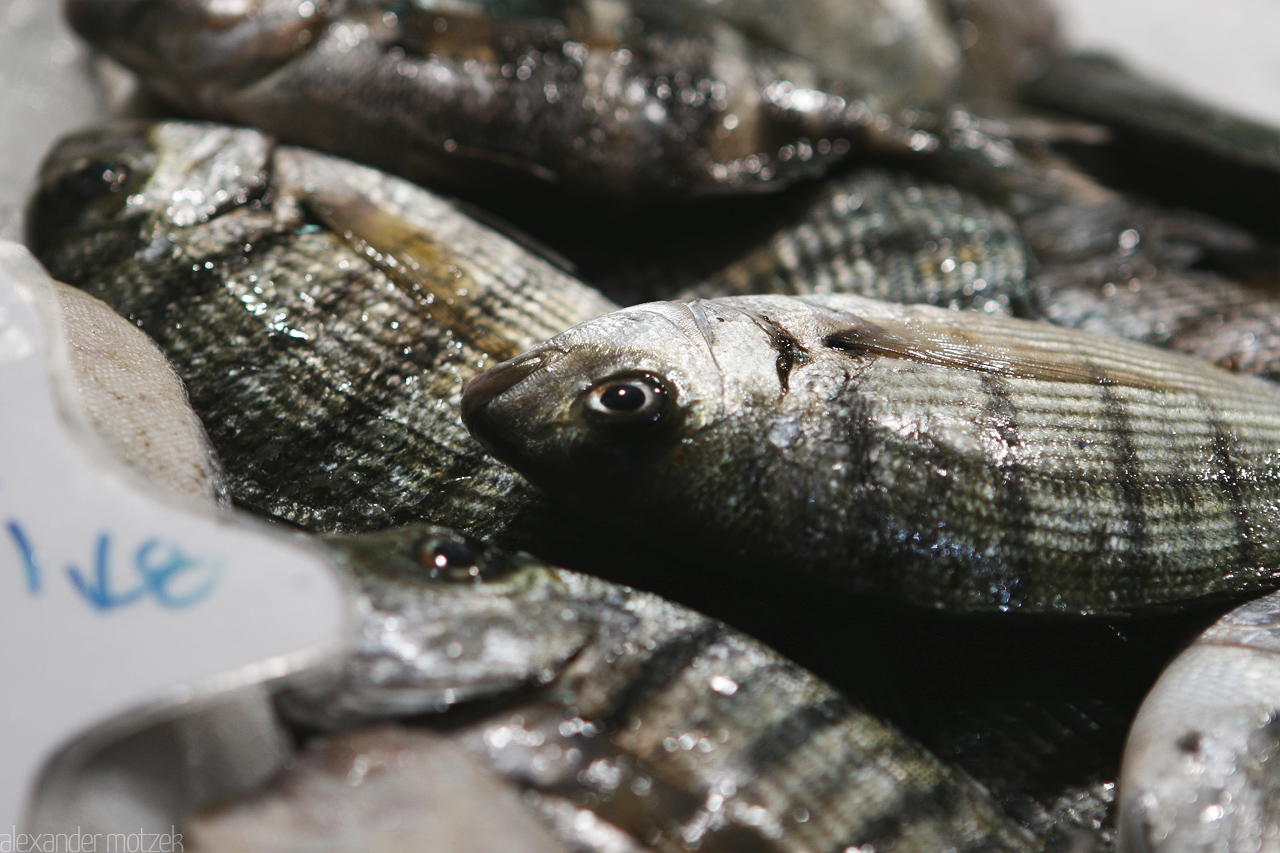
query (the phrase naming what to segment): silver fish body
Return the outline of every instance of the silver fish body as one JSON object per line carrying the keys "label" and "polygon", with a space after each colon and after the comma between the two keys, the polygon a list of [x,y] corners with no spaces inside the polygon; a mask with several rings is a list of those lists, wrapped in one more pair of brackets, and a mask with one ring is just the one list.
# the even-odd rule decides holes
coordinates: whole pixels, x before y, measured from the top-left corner
{"label": "silver fish body", "polygon": [[963,610],[1122,614],[1274,586],[1280,578],[1275,536],[1280,507],[1280,393],[1262,380],[1233,376],[1185,356],[1030,322],[840,296],[734,298],[636,306],[573,329],[472,381],[463,398],[463,419],[487,447],[561,500],[635,530],[669,529],[681,547],[756,567],[775,578],[779,565],[816,573],[855,590],[890,595],[924,606]]}
{"label": "silver fish body", "polygon": [[1280,851],[1280,819],[1276,799],[1280,786],[1280,738],[1276,735],[1280,695],[1280,596],[1274,593],[1230,611],[1200,636],[1167,667],[1148,695],[1134,720],[1125,749],[1119,790],[1119,851],[1151,853],[1220,853],[1243,850]]}
{"label": "silver fish body", "polygon": [[106,301],[154,338],[176,366],[224,464],[233,498],[241,505],[316,530],[362,530],[429,518],[489,532],[503,529],[533,505],[533,490],[486,457],[460,424],[457,407],[461,384],[491,363],[613,306],[596,292],[440,199],[406,182],[341,160],[282,146],[257,131],[204,124],[164,123],[115,127],[68,139],[50,155],[34,210],[33,237],[45,262],[58,276]]}
{"label": "silver fish body", "polygon": [[[1031,836],[999,813],[983,790],[950,771],[922,747],[850,703],[829,686],[770,649],[720,623],[655,596],[549,566],[526,555],[506,555],[438,528],[417,528],[327,539],[324,544],[356,577],[369,601],[354,653],[344,667],[282,697],[281,706],[292,720],[308,726],[351,726],[400,714],[430,727],[428,712],[451,708],[442,731],[526,793],[524,798],[577,850],[765,851],[879,849],[906,851],[1035,849]],[[421,689],[434,676],[434,697]],[[488,695],[491,706],[466,703]]]}

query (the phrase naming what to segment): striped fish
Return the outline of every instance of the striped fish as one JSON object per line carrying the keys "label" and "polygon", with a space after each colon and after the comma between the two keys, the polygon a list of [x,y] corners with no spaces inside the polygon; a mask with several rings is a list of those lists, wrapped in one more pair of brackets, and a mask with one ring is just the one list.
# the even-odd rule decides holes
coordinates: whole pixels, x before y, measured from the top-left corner
{"label": "striped fish", "polygon": [[429,518],[484,532],[504,530],[535,509],[530,486],[486,457],[458,420],[461,384],[486,367],[614,306],[596,291],[445,201],[409,183],[342,160],[283,146],[260,132],[217,125],[174,122],[117,125],[67,138],[49,155],[33,210],[32,233],[39,254],[55,276],[102,299],[149,334],[175,365],[222,461],[233,498],[239,505],[313,530],[364,530]]}
{"label": "striped fish", "polygon": [[365,593],[364,613],[347,662],[281,698],[288,717],[311,728],[349,727],[389,716],[448,710],[440,729],[525,792],[524,799],[577,851],[831,851],[1028,851],[1038,848],[1027,833],[1000,814],[982,789],[951,771],[917,744],[854,705],[817,678],[758,642],[720,623],[663,599],[541,563],[527,555],[505,554],[437,527],[327,539],[337,562],[353,571]]}
{"label": "striped fish", "polygon": [[463,396],[463,420],[491,451],[577,510],[651,535],[661,529],[678,547],[776,579],[781,566],[820,574],[853,590],[889,595],[923,606],[961,610],[1123,614],[1267,588],[1280,580],[1280,391],[1260,379],[1238,377],[1184,356],[1041,324],[842,296],[764,297],[640,305],[585,324],[477,377]]}

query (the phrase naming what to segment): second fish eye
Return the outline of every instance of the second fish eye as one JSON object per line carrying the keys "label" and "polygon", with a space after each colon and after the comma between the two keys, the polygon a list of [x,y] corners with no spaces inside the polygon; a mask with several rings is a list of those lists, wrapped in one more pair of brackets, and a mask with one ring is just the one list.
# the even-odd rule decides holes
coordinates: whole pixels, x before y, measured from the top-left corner
{"label": "second fish eye", "polygon": [[584,401],[584,410],[589,420],[600,425],[639,425],[656,423],[665,413],[669,404],[669,396],[665,383],[650,374],[634,374],[606,379],[589,390]]}
{"label": "second fish eye", "polygon": [[92,160],[63,176],[58,187],[64,195],[87,200],[116,193],[124,188],[129,178],[128,168],[120,163],[103,160]]}
{"label": "second fish eye", "polygon": [[433,536],[426,536],[414,542],[411,548],[413,558],[434,577],[452,580],[481,580],[483,574],[479,557],[471,546],[463,541]]}

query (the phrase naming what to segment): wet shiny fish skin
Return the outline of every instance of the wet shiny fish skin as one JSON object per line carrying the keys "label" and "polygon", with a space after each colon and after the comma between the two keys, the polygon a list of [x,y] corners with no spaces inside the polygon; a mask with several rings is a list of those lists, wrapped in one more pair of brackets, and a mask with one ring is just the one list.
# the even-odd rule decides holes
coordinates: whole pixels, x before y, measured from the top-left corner
{"label": "wet shiny fish skin", "polygon": [[463,420],[484,445],[567,505],[633,531],[670,530],[675,546],[776,576],[779,564],[814,573],[850,588],[944,609],[1117,615],[1178,606],[1195,600],[1264,589],[1280,583],[1280,559],[1272,533],[1280,516],[1280,393],[1262,380],[1228,374],[1189,357],[1040,324],[842,296],[760,297],[639,305],[583,325],[473,379],[463,397]]}
{"label": "wet shiny fish skin", "polygon": [[[651,23],[634,33],[626,21],[487,16],[393,4],[338,4],[269,0],[241,15],[218,15],[208,2],[153,3],[76,1],[68,7],[71,24],[83,36],[144,76],[144,80],[190,114],[259,126],[289,142],[308,145],[378,166],[438,187],[498,186],[505,191],[531,177],[582,195],[633,198],[764,189],[815,174],[847,152],[877,109],[858,100],[861,93],[831,92],[810,62],[751,41],[729,25],[708,18],[699,32]],[[208,67],[220,68],[245,52],[260,63],[248,63],[253,79],[236,75],[224,86]],[[171,50],[168,33],[187,49]]]}
{"label": "wet shiny fish skin", "polygon": [[1119,798],[1119,853],[1218,853],[1280,850],[1280,816],[1277,812],[1276,793],[1280,788],[1280,740],[1276,732],[1280,695],[1280,595],[1274,593],[1230,611],[1202,634],[1166,668],[1148,695],[1133,723],[1123,757]]}
{"label": "wet shiny fish skin", "polygon": [[60,277],[107,302],[158,341],[180,374],[224,464],[233,497],[240,505],[315,530],[364,530],[429,518],[488,533],[508,528],[539,504],[531,487],[486,457],[458,421],[460,386],[483,367],[613,306],[599,294],[427,192],[398,179],[334,158],[281,146],[257,131],[178,122],[119,126],[68,139],[49,156],[33,211],[33,240],[46,264]]}
{"label": "wet shiny fish skin", "polygon": [[[441,723],[450,737],[528,793],[525,798],[562,834],[584,850],[837,851],[868,845],[902,851],[1037,849],[1027,833],[999,814],[981,788],[957,776],[913,742],[848,702],[826,684],[763,645],[713,620],[649,594],[550,566],[522,553],[508,555],[434,526],[324,539],[320,544],[352,571],[371,600],[396,600],[394,608],[366,610],[360,636],[428,637],[426,641],[383,643],[379,654],[356,654],[342,673],[331,674],[280,701],[289,718],[308,727],[348,726],[456,705]],[[434,700],[412,684],[439,675]],[[438,619],[440,612],[466,608],[461,622]],[[492,695],[492,705],[466,705],[464,699]],[[405,684],[406,703],[389,698]],[[430,726],[434,718],[416,715],[415,721]],[[514,670],[503,661],[527,660]],[[485,651],[502,652],[486,663]]]}
{"label": "wet shiny fish skin", "polygon": [[[1027,250],[1017,225],[1009,215],[969,192],[898,171],[867,167],[768,198],[685,206],[654,217],[650,212],[591,228],[565,238],[587,278],[622,304],[695,296],[706,297],[753,294],[849,293],[892,301],[971,309],[1005,315],[1026,303]],[[664,247],[655,258],[654,244]]]}

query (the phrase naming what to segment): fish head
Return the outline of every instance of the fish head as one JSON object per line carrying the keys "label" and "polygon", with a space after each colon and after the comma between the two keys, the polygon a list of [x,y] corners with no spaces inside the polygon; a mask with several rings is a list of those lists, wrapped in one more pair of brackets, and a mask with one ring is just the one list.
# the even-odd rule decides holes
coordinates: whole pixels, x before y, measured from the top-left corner
{"label": "fish head", "polygon": [[148,86],[172,102],[191,111],[218,114],[217,93],[259,79],[305,49],[332,19],[328,0],[66,0],[65,18],[77,34],[139,74]]}
{"label": "fish head", "polygon": [[350,572],[363,592],[348,653],[338,666],[324,669],[288,694],[289,715],[326,728],[382,717],[436,711],[460,702],[482,698],[553,680],[562,668],[599,630],[598,582],[551,566],[527,554],[505,552],[446,528],[428,524],[380,532],[322,537],[320,543],[338,565]]}
{"label": "fish head", "polygon": [[463,421],[486,449],[547,491],[590,512],[600,504],[625,513],[657,503],[673,508],[678,485],[699,479],[697,453],[715,443],[711,436],[741,413],[770,408],[779,393],[775,356],[754,319],[709,300],[640,305],[595,318],[477,376],[465,389],[462,401]]}
{"label": "fish head", "polygon": [[200,224],[257,199],[265,192],[274,140],[258,131],[197,122],[148,122],[125,121],[64,137],[45,158],[30,211],[30,241],[41,255],[60,252],[67,242],[88,239],[96,244],[105,239],[127,243],[132,250],[144,250],[167,230]]}

